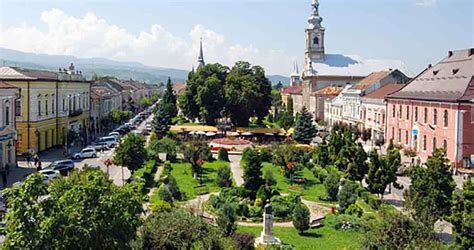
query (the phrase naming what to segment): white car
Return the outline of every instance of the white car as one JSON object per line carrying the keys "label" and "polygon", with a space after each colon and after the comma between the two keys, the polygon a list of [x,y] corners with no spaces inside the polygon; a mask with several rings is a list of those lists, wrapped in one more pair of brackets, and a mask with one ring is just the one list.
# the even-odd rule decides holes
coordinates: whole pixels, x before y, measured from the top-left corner
{"label": "white car", "polygon": [[79,152],[75,154],[74,153],[74,158],[76,159],[89,158],[93,158],[97,157],[97,151],[93,148],[84,148]]}
{"label": "white car", "polygon": [[118,139],[121,137],[120,133],[116,132],[111,132],[107,135],[112,136],[113,136],[117,138]]}
{"label": "white car", "polygon": [[60,172],[56,170],[48,169],[43,169],[38,172],[44,175],[44,178],[43,183],[47,184],[52,180],[60,176]]}

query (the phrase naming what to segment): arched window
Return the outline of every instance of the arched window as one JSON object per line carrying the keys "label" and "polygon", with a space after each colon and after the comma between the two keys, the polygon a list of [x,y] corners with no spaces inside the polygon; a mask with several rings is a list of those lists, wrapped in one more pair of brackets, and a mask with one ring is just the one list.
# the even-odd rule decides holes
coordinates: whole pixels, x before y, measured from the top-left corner
{"label": "arched window", "polygon": [[415,107],[414,112],[414,119],[416,123],[418,120],[418,107]]}
{"label": "arched window", "polygon": [[428,109],[426,108],[424,108],[423,121],[425,123],[427,123]]}
{"label": "arched window", "polygon": [[42,106],[41,98],[41,94],[40,93],[37,97],[38,99],[37,101],[38,105],[37,103],[38,109],[38,116],[41,116],[42,112],[41,106]]}
{"label": "arched window", "polygon": [[[9,126],[10,124],[10,108],[11,107],[7,106],[5,108],[5,126]],[[8,103],[5,104],[9,105]]]}
{"label": "arched window", "polygon": [[443,140],[443,148],[446,153],[447,151],[447,140]]}
{"label": "arched window", "polygon": [[48,105],[48,101],[49,95],[45,95],[45,115],[48,115],[48,109],[49,109]]}
{"label": "arched window", "polygon": [[437,125],[437,109],[434,109],[433,112],[433,125]]}
{"label": "arched window", "polygon": [[52,112],[50,113],[54,114],[55,112],[55,96],[53,93],[52,95],[51,108]]}
{"label": "arched window", "polygon": [[315,45],[319,45],[319,39],[316,35],[313,39],[313,44]]}
{"label": "arched window", "polygon": [[406,120],[409,120],[409,107],[407,104],[406,109]]}
{"label": "arched window", "polygon": [[434,152],[436,150],[437,146],[436,144],[437,144],[436,136],[435,138],[434,136],[432,142],[433,146],[432,144],[433,147],[432,151]]}

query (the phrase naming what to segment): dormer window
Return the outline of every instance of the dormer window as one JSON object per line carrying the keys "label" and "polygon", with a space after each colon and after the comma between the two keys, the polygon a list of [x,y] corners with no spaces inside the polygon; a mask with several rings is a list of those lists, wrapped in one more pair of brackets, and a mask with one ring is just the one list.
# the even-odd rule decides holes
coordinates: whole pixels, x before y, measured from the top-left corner
{"label": "dormer window", "polygon": [[452,70],[453,75],[454,75],[459,72],[459,68],[455,69]]}
{"label": "dormer window", "polygon": [[439,70],[434,70],[433,73],[435,75],[437,75],[439,72]]}

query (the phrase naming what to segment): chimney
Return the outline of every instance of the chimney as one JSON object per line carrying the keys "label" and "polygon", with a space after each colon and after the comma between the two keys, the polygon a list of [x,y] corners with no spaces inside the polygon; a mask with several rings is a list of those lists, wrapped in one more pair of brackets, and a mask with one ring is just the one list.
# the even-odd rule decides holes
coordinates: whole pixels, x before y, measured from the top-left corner
{"label": "chimney", "polygon": [[453,51],[448,51],[448,57],[451,57],[453,55]]}
{"label": "chimney", "polygon": [[432,64],[430,64],[429,63],[428,68],[431,68],[432,66]]}
{"label": "chimney", "polygon": [[474,55],[474,48],[470,48],[469,51],[469,56],[470,56]]}

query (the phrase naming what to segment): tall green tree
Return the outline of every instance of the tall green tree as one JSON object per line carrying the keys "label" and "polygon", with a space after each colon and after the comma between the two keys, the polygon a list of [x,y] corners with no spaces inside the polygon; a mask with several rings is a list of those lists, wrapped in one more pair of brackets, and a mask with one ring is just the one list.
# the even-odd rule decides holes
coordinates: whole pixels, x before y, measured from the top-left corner
{"label": "tall green tree", "polygon": [[339,212],[344,213],[347,208],[351,205],[356,203],[357,197],[358,197],[357,192],[358,185],[354,182],[349,180],[343,179],[341,181],[341,187],[339,190],[337,195],[339,208],[338,206],[338,208]]}
{"label": "tall green tree", "polygon": [[463,188],[459,196],[456,192],[453,198],[453,202],[452,213],[449,221],[453,224],[453,235],[454,241],[457,247],[461,249],[469,249],[474,248],[474,187],[473,183],[470,178],[463,182]]}
{"label": "tall green tree", "polygon": [[121,187],[114,185],[107,175],[100,170],[87,168],[81,172],[72,172],[67,178],[61,177],[53,181],[49,185],[43,184],[43,176],[39,174],[30,175],[22,184],[5,190],[5,194],[8,198],[6,220],[7,227],[5,240],[2,247],[8,249],[77,249],[78,247],[86,249],[106,249],[110,248],[123,249],[130,248],[129,244],[134,238],[135,232],[140,224],[140,215],[142,211],[142,200],[141,193],[135,183],[126,184]]}
{"label": "tall green tree", "polygon": [[295,128],[293,138],[294,136],[295,141],[302,143],[309,144],[316,135],[316,128],[314,124],[313,123],[313,118],[311,114],[307,111],[306,107],[303,107],[298,117]]}
{"label": "tall green tree", "polygon": [[293,100],[291,96],[289,96],[287,100],[286,110],[292,115],[294,114],[294,105]]}
{"label": "tall green tree", "polygon": [[152,122],[153,129],[155,133],[159,138],[163,138],[169,131],[172,121],[171,117],[164,107],[163,105],[159,105],[159,106],[155,114],[154,118]]}
{"label": "tall green tree", "polygon": [[[348,165],[346,172],[347,176],[350,180],[359,181],[362,185],[362,180],[363,180],[368,171],[368,165],[366,161],[367,159],[367,155],[362,145],[363,144],[357,143],[356,150],[355,148],[355,153],[352,160]],[[394,157],[393,154],[392,157]]]}
{"label": "tall green tree", "polygon": [[119,144],[115,151],[113,162],[115,165],[127,167],[133,174],[134,171],[142,166],[146,159],[147,154],[144,145],[145,143],[143,138],[139,135],[131,133],[124,137],[123,141]]}
{"label": "tall green tree", "polygon": [[410,171],[409,175],[411,178],[411,184],[409,188],[404,194],[407,206],[416,217],[425,219],[428,224],[433,225],[435,221],[445,216],[449,216],[451,212],[452,202],[453,200],[452,195],[455,188],[455,184],[450,170],[449,169],[449,160],[447,159],[444,151],[440,149],[436,149],[431,156],[428,157],[425,168],[421,166],[416,166]]}
{"label": "tall green tree", "polygon": [[180,95],[178,104],[184,116],[191,120],[193,120],[199,118],[199,107],[196,101],[198,83],[195,80],[195,75],[194,68],[188,75],[188,79],[186,83],[186,87],[184,93],[185,94]]}
{"label": "tall green tree", "polygon": [[284,110],[279,113],[277,118],[276,121],[279,126],[287,131],[294,125],[294,119],[293,112],[286,110]]}
{"label": "tall green tree", "polygon": [[165,90],[163,94],[162,100],[160,104],[162,107],[164,111],[170,118],[170,119],[177,116],[177,111],[178,113],[177,106],[177,98],[174,92],[172,84],[170,77],[168,77],[168,79]]}
{"label": "tall green tree", "polygon": [[368,183],[368,188],[372,193],[379,194],[383,201],[384,193],[388,185],[393,184],[393,186],[397,188],[401,188],[401,186],[396,182],[397,180],[396,172],[398,168],[396,162],[399,155],[398,149],[388,149],[389,151],[386,155],[382,156],[378,154],[377,150],[374,149],[369,155],[370,163],[369,161],[368,173],[366,179],[367,185]]}
{"label": "tall green tree", "polygon": [[318,145],[315,149],[313,155],[313,163],[314,163],[324,168],[325,167],[328,165],[332,164],[331,163],[329,155],[329,146],[325,138],[323,138],[323,142]]}
{"label": "tall green tree", "polygon": [[238,61],[232,68],[227,76],[224,91],[226,102],[225,113],[231,120],[234,125],[239,126],[248,126],[250,117],[256,116],[261,124],[262,120],[269,112],[271,104],[271,82],[265,77],[265,73],[262,67],[258,66],[252,66],[249,62]]}
{"label": "tall green tree", "polygon": [[243,178],[244,182],[244,187],[247,193],[251,198],[255,198],[256,193],[260,187],[260,186],[264,184],[264,180],[262,177],[262,168],[261,159],[259,154],[256,149],[246,148],[243,153],[242,157],[241,162],[244,172]]}

